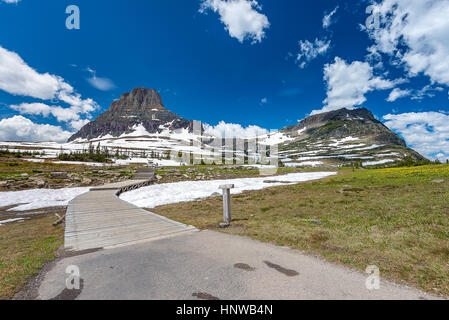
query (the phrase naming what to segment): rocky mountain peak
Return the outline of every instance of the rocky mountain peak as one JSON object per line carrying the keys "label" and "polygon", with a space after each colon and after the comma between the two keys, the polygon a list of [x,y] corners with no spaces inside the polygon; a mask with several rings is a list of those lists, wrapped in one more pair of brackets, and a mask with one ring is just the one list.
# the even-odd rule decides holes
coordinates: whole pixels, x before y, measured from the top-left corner
{"label": "rocky mountain peak", "polygon": [[319,122],[331,121],[340,120],[342,121],[347,120],[359,120],[372,121],[376,121],[376,120],[372,113],[368,109],[364,108],[359,108],[351,110],[345,108],[341,109],[323,113],[313,115],[301,121],[304,126],[306,123]]}
{"label": "rocky mountain peak", "polygon": [[88,140],[108,135],[116,137],[133,132],[137,126],[142,125],[148,133],[159,133],[165,130],[173,130],[192,127],[191,122],[166,109],[165,108],[161,96],[155,89],[139,88],[135,88],[129,93],[122,94],[120,100],[115,100],[111,105],[110,109],[98,116],[96,120],[87,124],[77,133],[70,138],[69,142],[78,139]]}
{"label": "rocky mountain peak", "polygon": [[160,95],[155,89],[139,88],[135,88],[129,93],[122,94],[120,99],[113,102],[111,106],[111,112],[125,112],[134,111],[143,112],[160,111],[164,111],[165,109],[162,99]]}

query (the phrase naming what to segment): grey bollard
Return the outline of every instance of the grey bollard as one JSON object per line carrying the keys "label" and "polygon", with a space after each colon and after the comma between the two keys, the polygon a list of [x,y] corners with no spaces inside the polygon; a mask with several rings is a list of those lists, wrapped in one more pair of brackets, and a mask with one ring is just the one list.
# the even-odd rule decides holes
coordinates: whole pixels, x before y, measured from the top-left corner
{"label": "grey bollard", "polygon": [[219,188],[223,190],[223,206],[224,224],[221,226],[229,226],[231,222],[231,212],[230,193],[230,189],[234,189],[234,185],[223,185],[219,187]]}

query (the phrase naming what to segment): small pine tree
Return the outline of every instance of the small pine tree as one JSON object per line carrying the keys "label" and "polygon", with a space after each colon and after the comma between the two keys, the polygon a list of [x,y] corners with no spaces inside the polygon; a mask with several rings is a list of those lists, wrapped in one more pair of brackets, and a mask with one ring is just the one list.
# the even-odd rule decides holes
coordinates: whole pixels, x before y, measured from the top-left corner
{"label": "small pine tree", "polygon": [[89,145],[89,154],[91,154],[91,156],[94,152],[94,148],[92,142],[90,142]]}

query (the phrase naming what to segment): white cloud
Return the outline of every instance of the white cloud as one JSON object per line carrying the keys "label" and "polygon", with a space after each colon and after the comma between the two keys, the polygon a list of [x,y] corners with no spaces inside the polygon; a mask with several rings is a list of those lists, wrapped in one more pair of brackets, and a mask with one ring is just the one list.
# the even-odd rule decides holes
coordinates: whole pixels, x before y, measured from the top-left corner
{"label": "white cloud", "polygon": [[260,13],[261,7],[256,0],[204,0],[201,5],[200,12],[204,13],[210,10],[219,14],[221,22],[225,25],[225,29],[228,31],[230,36],[237,39],[241,43],[247,39],[252,41],[252,43],[260,43],[265,36],[265,29],[269,29],[270,25],[269,21],[266,15]]}
{"label": "white cloud", "polygon": [[268,103],[268,98],[265,97],[261,99],[260,104],[263,105]]}
{"label": "white cloud", "polygon": [[47,73],[43,74],[39,73],[27,65],[18,54],[7,50],[0,46],[0,89],[14,95],[28,96],[45,100],[54,99],[60,90],[70,90],[71,87],[64,83],[62,78]]}
{"label": "white cloud", "polygon": [[449,115],[439,112],[421,112],[419,113],[406,113],[394,115],[390,114],[384,116],[383,119],[386,120],[385,125],[403,136],[409,146],[413,147],[416,151],[429,158],[433,159],[438,158],[441,160],[449,159]]}
{"label": "white cloud", "polygon": [[82,119],[80,120],[75,120],[70,122],[71,127],[76,130],[79,130],[91,121],[86,119]]}
{"label": "white cloud", "polygon": [[104,91],[108,91],[113,89],[116,88],[116,87],[112,80],[105,78],[97,77],[96,72],[96,71],[90,68],[87,68],[87,71],[92,74],[92,77],[87,79],[88,82],[94,87],[99,90]]}
{"label": "white cloud", "polygon": [[44,117],[48,117],[51,113],[52,108],[55,108],[42,103],[23,103],[19,105],[11,105],[10,108],[14,110],[18,111],[22,114],[37,115],[41,115]]}
{"label": "white cloud", "polygon": [[222,121],[218,125],[214,126],[209,125],[204,123],[205,132],[211,135],[222,138],[233,138],[235,137],[244,139],[245,138],[252,138],[263,135],[268,134],[268,130],[257,126],[249,126],[245,128],[238,124],[226,123]]}
{"label": "white cloud", "polygon": [[412,91],[408,90],[404,90],[397,88],[396,88],[392,90],[388,98],[387,97],[387,101],[392,102],[396,101],[397,99],[405,97],[410,95]]}
{"label": "white cloud", "polygon": [[440,92],[444,91],[444,89],[440,87],[432,87],[432,85],[427,85],[422,88],[423,89],[417,90],[416,90],[411,99],[414,100],[421,100],[427,97],[431,98],[435,96],[435,92]]}
{"label": "white cloud", "polygon": [[81,114],[87,114],[95,110],[98,106],[96,102],[91,99],[82,99],[80,94],[75,93],[74,89],[59,76],[53,75],[47,73],[43,74],[38,72],[26,64],[22,58],[17,54],[7,50],[0,46],[0,89],[11,94],[31,97],[43,100],[49,100],[58,99],[70,105],[72,110]]}
{"label": "white cloud", "polygon": [[7,141],[32,141],[36,142],[47,141],[64,142],[74,133],[63,130],[61,127],[45,124],[35,124],[30,120],[22,116],[13,116],[15,117],[0,120],[0,140]]}
{"label": "white cloud", "polygon": [[17,3],[21,0],[2,0],[3,2],[11,4],[12,3]]}
{"label": "white cloud", "polygon": [[47,117],[51,115],[55,117],[58,122],[68,122],[72,123],[75,121],[85,121],[89,122],[89,120],[80,120],[80,113],[86,113],[82,111],[82,107],[72,106],[68,108],[64,108],[60,106],[51,106],[41,103],[23,103],[19,105],[11,105],[10,108],[19,112],[22,114],[35,115],[39,115],[43,117]]}
{"label": "white cloud", "polygon": [[324,79],[327,84],[327,98],[322,102],[326,105],[320,110],[314,110],[311,114],[316,114],[326,112],[343,108],[352,109],[362,104],[366,101],[365,94],[374,90],[384,90],[393,88],[397,84],[402,82],[398,80],[394,81],[386,80],[380,77],[374,76],[372,67],[366,62],[355,61],[350,64],[346,63],[343,59],[336,57],[334,63],[325,65],[324,70]]}
{"label": "white cloud", "polygon": [[82,99],[81,95],[75,92],[74,88],[64,81],[61,77],[47,73],[43,74],[38,72],[26,64],[26,63],[17,53],[9,51],[0,46],[0,89],[10,94],[31,97],[43,100],[58,100],[71,106],[67,108],[59,106],[52,106],[42,103],[23,103],[19,105],[13,105],[11,108],[23,114],[38,115],[45,117],[52,115],[60,122],[67,122],[75,124],[74,129],[82,121],[88,121],[80,119],[82,115],[90,119],[90,113],[94,111],[99,107],[97,103],[91,99]]}
{"label": "white cloud", "polygon": [[336,13],[339,8],[339,6],[338,5],[335,9],[328,14],[325,15],[322,22],[323,28],[326,29],[331,26],[334,22],[332,19],[332,18]]}
{"label": "white cloud", "polygon": [[323,55],[329,50],[331,41],[315,39],[313,43],[307,40],[303,41],[299,41],[300,50],[297,56],[296,61],[299,65],[302,70],[310,61],[311,61],[320,55]]}
{"label": "white cloud", "polygon": [[379,15],[381,23],[380,28],[365,29],[375,42],[375,50],[390,55],[395,59],[395,63],[404,65],[411,77],[422,73],[430,77],[432,82],[449,85],[449,36],[449,0],[384,0],[378,4],[373,2]]}
{"label": "white cloud", "polygon": [[100,90],[104,91],[108,91],[115,88],[115,85],[110,79],[106,78],[101,78],[95,76],[86,80],[94,87]]}

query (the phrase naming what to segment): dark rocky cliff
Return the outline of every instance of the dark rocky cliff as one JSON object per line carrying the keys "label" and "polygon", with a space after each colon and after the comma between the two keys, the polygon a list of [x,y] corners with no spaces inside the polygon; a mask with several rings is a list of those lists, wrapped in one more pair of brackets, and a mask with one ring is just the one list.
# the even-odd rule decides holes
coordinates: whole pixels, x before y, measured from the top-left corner
{"label": "dark rocky cliff", "polygon": [[100,137],[106,135],[111,135],[114,137],[118,137],[123,134],[127,134],[131,133],[136,125],[142,124],[149,133],[158,133],[165,129],[174,130],[182,128],[192,128],[192,122],[183,118],[178,117],[178,115],[165,109],[162,99],[158,92],[154,89],[136,88],[132,92],[123,94],[120,99],[113,102],[109,110],[98,116],[96,120],[87,124],[77,133],[68,139],[69,142],[79,139],[91,139]]}

